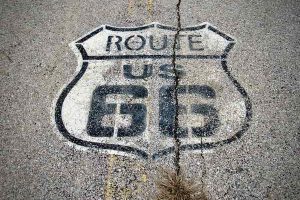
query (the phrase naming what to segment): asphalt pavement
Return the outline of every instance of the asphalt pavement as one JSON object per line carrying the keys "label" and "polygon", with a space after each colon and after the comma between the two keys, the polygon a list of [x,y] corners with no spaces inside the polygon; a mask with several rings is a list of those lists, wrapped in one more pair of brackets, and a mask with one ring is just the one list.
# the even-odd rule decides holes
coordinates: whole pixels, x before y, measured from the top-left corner
{"label": "asphalt pavement", "polygon": [[[179,166],[182,173],[189,179],[201,184],[209,199],[246,199],[295,200],[300,199],[299,155],[300,115],[299,22],[300,2],[296,0],[236,0],[228,1],[206,0],[183,0],[179,2],[171,0],[117,0],[88,1],[68,0],[31,1],[27,0],[1,0],[1,30],[0,72],[1,80],[0,199],[154,199],[156,193],[155,180],[159,179],[159,169],[175,170]],[[114,125],[111,137],[102,137],[93,120],[99,113],[100,98],[94,88],[111,84],[113,93],[134,95],[127,101],[134,102],[140,113],[136,118],[132,131],[121,128],[133,122],[134,118],[122,118],[122,113],[135,112],[131,106],[115,103],[121,125]],[[169,43],[182,34],[182,50],[178,50],[171,43],[161,55],[148,49],[150,35],[167,35]],[[125,89],[116,85],[134,85],[136,80],[129,80],[131,73],[123,78],[125,66],[136,66],[141,73],[145,64],[153,67],[152,76],[139,80],[140,87]],[[101,52],[96,45],[105,44],[102,39],[110,36],[122,35],[125,50],[120,53],[116,41],[112,42],[118,55],[111,56],[107,48]],[[159,134],[169,116],[175,117],[175,126],[180,127],[188,126],[186,136]],[[142,55],[137,53],[128,57],[133,52],[130,48],[139,48],[130,43],[131,27],[141,27],[150,26],[133,33],[146,41]],[[164,77],[174,65],[185,72],[179,79]],[[164,92],[169,92],[165,85],[173,85],[177,89],[169,103]],[[86,40],[77,41],[100,27],[104,27]],[[179,104],[190,104],[195,101],[199,103],[192,107],[179,108]],[[190,128],[200,124],[209,125],[207,130]],[[87,57],[82,56],[78,43],[87,51]],[[107,115],[105,128],[112,122],[111,115]],[[147,99],[145,104],[134,96]],[[129,138],[136,133],[141,133],[134,139]],[[92,110],[94,100],[96,106],[94,115]],[[202,53],[189,54],[196,49]],[[77,76],[78,83],[70,85]],[[84,73],[84,62],[89,63]],[[225,48],[234,43],[230,51]],[[200,41],[197,35],[206,36]],[[188,112],[201,113],[203,117]],[[192,29],[183,29],[186,27],[199,27]],[[120,137],[123,133],[130,137]],[[226,52],[219,55],[218,50]],[[198,100],[197,91],[202,99]]]}

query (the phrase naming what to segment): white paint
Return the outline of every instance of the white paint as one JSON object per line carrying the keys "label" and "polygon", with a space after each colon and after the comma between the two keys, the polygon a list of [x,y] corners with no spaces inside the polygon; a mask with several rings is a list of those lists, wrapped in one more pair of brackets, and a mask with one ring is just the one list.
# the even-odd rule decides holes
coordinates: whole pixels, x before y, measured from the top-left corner
{"label": "white paint", "polygon": [[[71,135],[84,141],[128,146],[143,150],[150,155],[163,149],[173,146],[173,138],[162,135],[159,129],[159,88],[165,85],[172,85],[173,81],[164,79],[159,76],[161,73],[159,66],[163,64],[172,64],[172,58],[160,59],[150,59],[116,60],[90,60],[86,71],[82,77],[69,93],[63,102],[62,113],[62,119],[66,128]],[[202,138],[202,143],[209,143],[216,142],[230,138],[241,128],[245,117],[246,110],[244,101],[242,97],[223,70],[221,64],[220,60],[202,59],[177,59],[176,63],[182,65],[186,73],[180,80],[180,85],[207,85],[212,87],[216,92],[216,99],[205,99],[198,95],[192,94],[183,95],[179,94],[179,103],[185,105],[188,113],[179,115],[179,122],[180,126],[188,127],[188,138],[181,138],[182,145],[195,144],[201,143],[201,137],[192,136],[192,127],[204,126],[206,122],[206,118],[201,115],[197,114],[191,112],[191,104],[207,104],[212,105],[218,110],[218,114],[220,121],[220,125],[213,136]],[[114,127],[114,133],[112,137],[93,137],[88,135],[86,129],[91,103],[92,95],[96,87],[102,85],[141,85],[147,88],[149,96],[143,99],[135,99],[127,95],[108,95],[106,99],[106,103],[117,103],[117,112],[113,115],[106,115],[103,119],[103,125]],[[126,38],[132,35],[138,34],[143,36],[148,40],[150,35],[161,36],[166,35],[170,38],[174,37],[174,31],[152,28],[139,31],[131,31],[119,32],[107,30],[105,26],[101,26],[104,30],[98,33],[81,44],[84,48],[89,56],[152,55],[172,55],[172,43],[169,48],[162,51],[155,51],[148,48],[137,51],[124,50],[118,51],[115,49],[110,52],[106,51],[107,36],[116,35]],[[206,28],[194,31],[182,31],[180,35],[201,35],[201,39],[204,51],[190,51],[187,40],[181,42],[181,49],[176,52],[177,55],[221,55],[226,47],[230,42],[214,32],[208,29],[209,23],[204,23],[207,24]],[[132,122],[132,117],[129,115],[120,115],[120,103],[142,103],[147,107],[146,128],[142,135],[137,137],[117,137],[117,129],[121,127],[128,127]],[[153,64],[153,75],[147,79],[135,80],[131,80],[124,77],[122,66],[126,64],[131,64],[136,70],[133,71],[133,75],[139,75],[144,71],[140,67],[146,64]],[[79,72],[83,62],[82,57],[76,46],[76,41],[70,44],[78,58],[78,65],[76,71]],[[116,151],[108,150],[104,152],[116,153]],[[123,154],[127,155],[127,153],[117,152]]]}

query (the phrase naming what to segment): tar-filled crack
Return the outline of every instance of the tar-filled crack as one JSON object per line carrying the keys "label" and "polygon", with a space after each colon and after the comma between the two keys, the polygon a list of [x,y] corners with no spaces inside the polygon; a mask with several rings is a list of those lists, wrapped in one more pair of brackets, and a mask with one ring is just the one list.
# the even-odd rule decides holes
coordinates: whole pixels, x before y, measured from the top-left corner
{"label": "tar-filled crack", "polygon": [[178,110],[179,106],[178,99],[178,88],[180,80],[179,79],[179,74],[176,68],[176,44],[178,40],[179,35],[181,30],[181,26],[180,11],[181,0],[178,0],[176,7],[177,25],[176,33],[174,38],[173,49],[173,54],[172,61],[173,71],[175,76],[174,81],[175,88],[174,91],[175,109],[174,128],[173,133],[174,131],[174,136],[175,156],[174,161],[176,173],[178,176],[180,173],[180,140],[178,134],[179,123],[178,118],[179,113]]}
{"label": "tar-filled crack", "polygon": [[[203,192],[204,190],[204,180],[207,172],[206,169],[206,164],[203,152],[203,148],[201,148],[201,156],[203,164],[203,169],[201,177],[201,188]],[[201,136],[201,147],[203,144],[203,139]]]}

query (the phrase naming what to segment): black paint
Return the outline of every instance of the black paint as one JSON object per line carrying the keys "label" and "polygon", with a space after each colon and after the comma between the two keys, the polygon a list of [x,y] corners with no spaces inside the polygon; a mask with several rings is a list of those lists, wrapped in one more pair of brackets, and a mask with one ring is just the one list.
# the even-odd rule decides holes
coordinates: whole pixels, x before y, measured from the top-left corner
{"label": "black paint", "polygon": [[89,39],[90,38],[97,34],[103,30],[103,27],[102,27],[98,29],[89,34],[76,42],[77,43],[82,43]]}
{"label": "black paint", "polygon": [[[173,66],[172,64],[164,64],[160,66],[160,70],[159,77],[166,79],[175,79],[175,76]],[[178,64],[176,64],[175,69],[177,70],[177,74],[179,78],[182,78],[185,74],[184,70],[183,72],[184,67]]]}
{"label": "black paint", "polygon": [[[82,55],[82,60],[103,60],[126,59],[150,59],[148,58],[157,59],[173,58],[175,56],[171,54],[166,56],[165,54],[159,55],[140,55],[142,54],[136,55],[116,55],[96,56],[88,55],[83,46],[82,43],[96,34],[102,31],[103,29],[102,27],[89,34],[76,42],[76,46],[79,50]],[[182,27],[182,31],[191,31],[200,30],[206,28],[206,27],[213,32],[214,32],[230,42],[227,47],[224,51],[222,55],[176,55],[175,54],[176,58],[189,59],[225,59],[229,51],[234,44],[234,40],[230,37],[211,26],[206,24],[198,26],[183,28]],[[160,29],[176,31],[177,29],[174,27],[167,26],[159,24],[150,24],[145,26],[135,27],[123,28],[106,25],[105,29],[113,31],[125,32],[132,31],[136,31],[145,30],[150,28],[154,28],[155,26]],[[177,40],[176,50],[180,48],[180,45]],[[118,51],[122,47],[117,46]],[[107,51],[111,48],[106,48]],[[144,42],[142,38],[142,45]],[[136,49],[130,48],[134,51]],[[106,46],[109,46],[108,42]],[[145,46],[138,49],[139,50]]]}
{"label": "black paint", "polygon": [[136,76],[132,74],[133,69],[132,65],[123,65],[123,73],[125,78],[130,79],[145,79],[149,77],[153,74],[153,66],[151,65],[145,64],[143,68],[143,74],[138,76]]}
{"label": "black paint", "polygon": [[[112,137],[114,132],[114,127],[107,127],[102,125],[102,120],[105,115],[116,114],[116,104],[105,104],[107,95],[111,94],[115,94],[132,95],[132,98],[144,98],[148,96],[148,90],[142,86],[132,86],[134,85],[127,86],[121,85],[123,86],[115,85],[112,86],[104,85],[103,86],[99,86],[93,91],[92,101],[89,114],[87,128],[87,132],[90,136],[97,137]],[[130,127],[124,128],[119,128],[117,134],[118,137],[133,136],[137,136],[142,134],[146,127],[146,106],[142,104],[121,104],[120,110],[120,114],[128,114],[132,116],[132,122]]]}
{"label": "black paint", "polygon": [[141,104],[121,104],[121,114],[128,114],[132,115],[132,121],[131,125],[127,128],[122,128],[118,129],[118,131],[117,136],[120,137],[131,137],[141,135],[144,131],[146,127],[146,118],[147,110],[145,105]]}
{"label": "black paint", "polygon": [[[174,97],[175,86],[171,85],[172,86],[162,86],[159,91],[159,129],[162,134],[171,137],[173,137],[174,131],[174,121],[176,114],[176,109],[177,109],[175,104]],[[178,137],[186,137],[188,132],[187,133],[188,129],[186,128],[178,127],[177,131]]]}
{"label": "black paint", "polygon": [[108,25],[105,25],[105,28],[108,30],[122,32],[133,31],[137,31],[144,30],[150,28],[152,28],[156,25],[154,24],[150,24],[148,25],[136,27],[123,27],[125,28],[120,27],[116,27]]}
{"label": "black paint", "polygon": [[[146,43],[146,40],[143,36],[139,35],[133,35],[129,37],[125,40],[125,44],[124,42],[126,48],[129,50],[135,50],[137,51],[143,49]],[[130,43],[129,43],[131,39],[135,38],[136,37],[140,38],[141,42],[140,46],[136,48],[132,47],[129,46]],[[135,43],[137,42],[135,41],[134,41]]]}
{"label": "black paint", "polygon": [[[174,96],[175,86],[171,85],[172,86],[162,86],[159,92],[159,126],[161,133],[169,137],[173,137],[174,131],[174,121],[176,113],[176,106],[174,100]],[[202,127],[192,127],[192,135],[198,137],[204,137],[211,136],[218,127],[220,123],[218,116],[217,111],[212,105],[204,104],[192,104],[191,107],[192,108],[191,112],[193,113],[202,115],[206,120],[207,118],[207,123]],[[195,85],[189,85],[187,86],[181,85],[177,87],[178,94],[195,94],[203,98],[207,99],[211,99],[215,98],[215,91],[210,87],[205,85],[201,86]],[[188,136],[188,127],[178,127],[177,136],[180,138]],[[187,109],[184,105],[179,104],[179,113],[186,113]]]}
{"label": "black paint", "polygon": [[[153,35],[145,36],[145,37],[141,35],[132,35],[124,37],[117,35],[109,35],[107,38],[106,47],[106,51],[110,52],[112,44],[117,47],[118,51],[124,50],[137,51],[142,50],[147,45],[148,48],[155,51],[161,51],[167,48],[169,48],[173,47],[173,42],[174,38],[176,41],[176,43],[175,47],[177,50],[181,49],[181,45],[182,39],[180,38],[185,38],[185,40],[188,44],[190,52],[191,51],[204,51],[203,45],[200,49],[199,45],[203,42],[200,39],[203,37],[199,34],[200,35],[191,35],[187,34],[185,35],[179,35],[175,38],[172,35],[164,35],[161,37],[154,38],[156,37]],[[141,46],[135,47],[130,45],[132,44],[137,44]],[[169,36],[172,40],[171,42],[168,38]],[[122,43],[123,39],[125,39],[125,43]],[[114,38],[118,39],[116,40],[116,42]],[[160,41],[155,41],[158,40]]]}
{"label": "black paint", "polygon": [[176,50],[180,50],[181,48],[181,38],[185,36],[183,35],[177,35],[176,41],[175,44],[175,48]]}
{"label": "black paint", "polygon": [[114,45],[117,47],[118,51],[121,51],[121,47],[120,42],[122,41],[122,37],[118,36],[109,36],[108,37],[106,48],[106,51],[111,51],[112,39],[115,37],[117,38],[117,41],[114,42]]}
{"label": "black paint", "polygon": [[215,28],[211,26],[208,26],[208,29],[214,32],[219,35],[225,39],[229,41],[234,41],[232,38],[225,34]]}
{"label": "black paint", "polygon": [[154,44],[154,39],[153,35],[150,35],[149,39],[150,49],[158,51],[158,50],[162,50],[166,48],[168,44],[168,40],[167,35],[163,35],[163,39],[162,46],[160,43],[160,47],[156,47]]}
{"label": "black paint", "polygon": [[200,44],[203,42],[200,40],[198,40],[194,38],[199,38],[203,36],[199,35],[188,35],[189,47],[191,51],[202,51],[204,50],[203,46],[202,48],[197,47],[199,48],[195,47],[195,44]]}
{"label": "black paint", "polygon": [[[249,129],[251,120],[252,120],[252,104],[250,99],[246,91],[245,90],[231,74],[231,73],[227,66],[227,62],[225,60],[221,60],[222,68],[230,80],[234,85],[240,94],[241,94],[246,106],[246,113],[243,124],[240,130],[235,133],[232,137],[221,141],[210,143],[205,143],[189,144],[181,145],[180,148],[181,151],[189,150],[193,150],[210,149],[234,142],[235,141],[242,137],[243,134]],[[152,159],[158,159],[158,158],[171,153],[175,151],[174,147],[170,147],[163,150],[157,152],[152,155]]]}
{"label": "black paint", "polygon": [[67,139],[71,142],[78,145],[91,148],[104,149],[111,150],[115,150],[128,153],[139,156],[140,157],[144,159],[148,159],[148,155],[146,152],[139,149],[127,146],[120,145],[114,144],[100,143],[87,141],[79,139],[71,135],[66,128],[62,119],[62,109],[63,103],[66,97],[72,89],[84,74],[88,66],[88,62],[83,62],[81,70],[78,73],[75,77],[66,87],[62,92],[59,97],[56,103],[55,112],[55,119],[56,125],[61,134]]}
{"label": "black paint", "polygon": [[219,127],[220,124],[218,116],[217,111],[212,105],[203,104],[201,105],[192,105],[192,113],[200,114],[204,116],[208,119],[208,122],[202,127],[192,127],[192,132],[194,136],[203,137],[207,137],[213,135],[215,130]]}

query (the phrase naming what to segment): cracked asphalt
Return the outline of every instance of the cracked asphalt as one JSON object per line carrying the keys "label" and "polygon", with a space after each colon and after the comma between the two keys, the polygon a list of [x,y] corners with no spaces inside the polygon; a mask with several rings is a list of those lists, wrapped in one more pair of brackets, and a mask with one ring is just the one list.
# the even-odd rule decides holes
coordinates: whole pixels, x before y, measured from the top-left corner
{"label": "cracked asphalt", "polygon": [[[155,180],[159,177],[158,170],[164,168],[180,171],[188,178],[202,184],[205,191],[210,199],[282,199],[295,200],[300,198],[299,166],[300,104],[299,33],[299,1],[285,0],[235,0],[231,1],[203,0],[169,1],[141,0],[116,1],[112,0],[94,1],[63,0],[57,1],[1,0],[1,44],[0,59],[1,93],[0,188],[0,199],[155,199]],[[184,141],[174,135],[175,152],[156,160],[143,161],[139,159],[118,155],[102,153],[95,149],[84,150],[76,145],[68,145],[67,140],[59,136],[57,129],[53,123],[53,112],[55,101],[59,92],[64,85],[73,78],[77,65],[77,58],[68,45],[71,42],[103,24],[107,24],[119,27],[134,27],[143,25],[155,22],[175,27],[180,33],[180,27],[195,26],[207,21],[235,39],[236,43],[230,52],[227,62],[230,72],[247,92],[252,104],[252,119],[247,130],[241,138],[227,145],[220,146],[208,151],[195,153],[179,150]],[[199,79],[219,80],[213,75],[208,73],[209,68],[198,72]],[[221,81],[213,82],[217,92],[226,91],[226,84]],[[173,67],[177,63],[193,66],[193,61],[173,58]],[[180,84],[180,79],[175,78],[176,85]]]}
{"label": "cracked asphalt", "polygon": [[175,107],[177,108],[175,112],[174,123],[173,138],[174,136],[174,145],[175,149],[174,154],[174,165],[177,176],[181,174],[180,159],[180,144],[181,146],[179,135],[179,127],[180,129],[179,122],[179,110],[178,87],[180,84],[180,79],[178,70],[176,68],[176,63],[177,65],[176,58],[176,54],[177,56],[176,49],[176,41],[178,41],[181,29],[181,21],[180,12],[181,0],[179,0],[176,5],[176,10],[177,28],[174,39],[173,46],[172,68],[175,76],[174,81],[175,90],[174,91]]}

